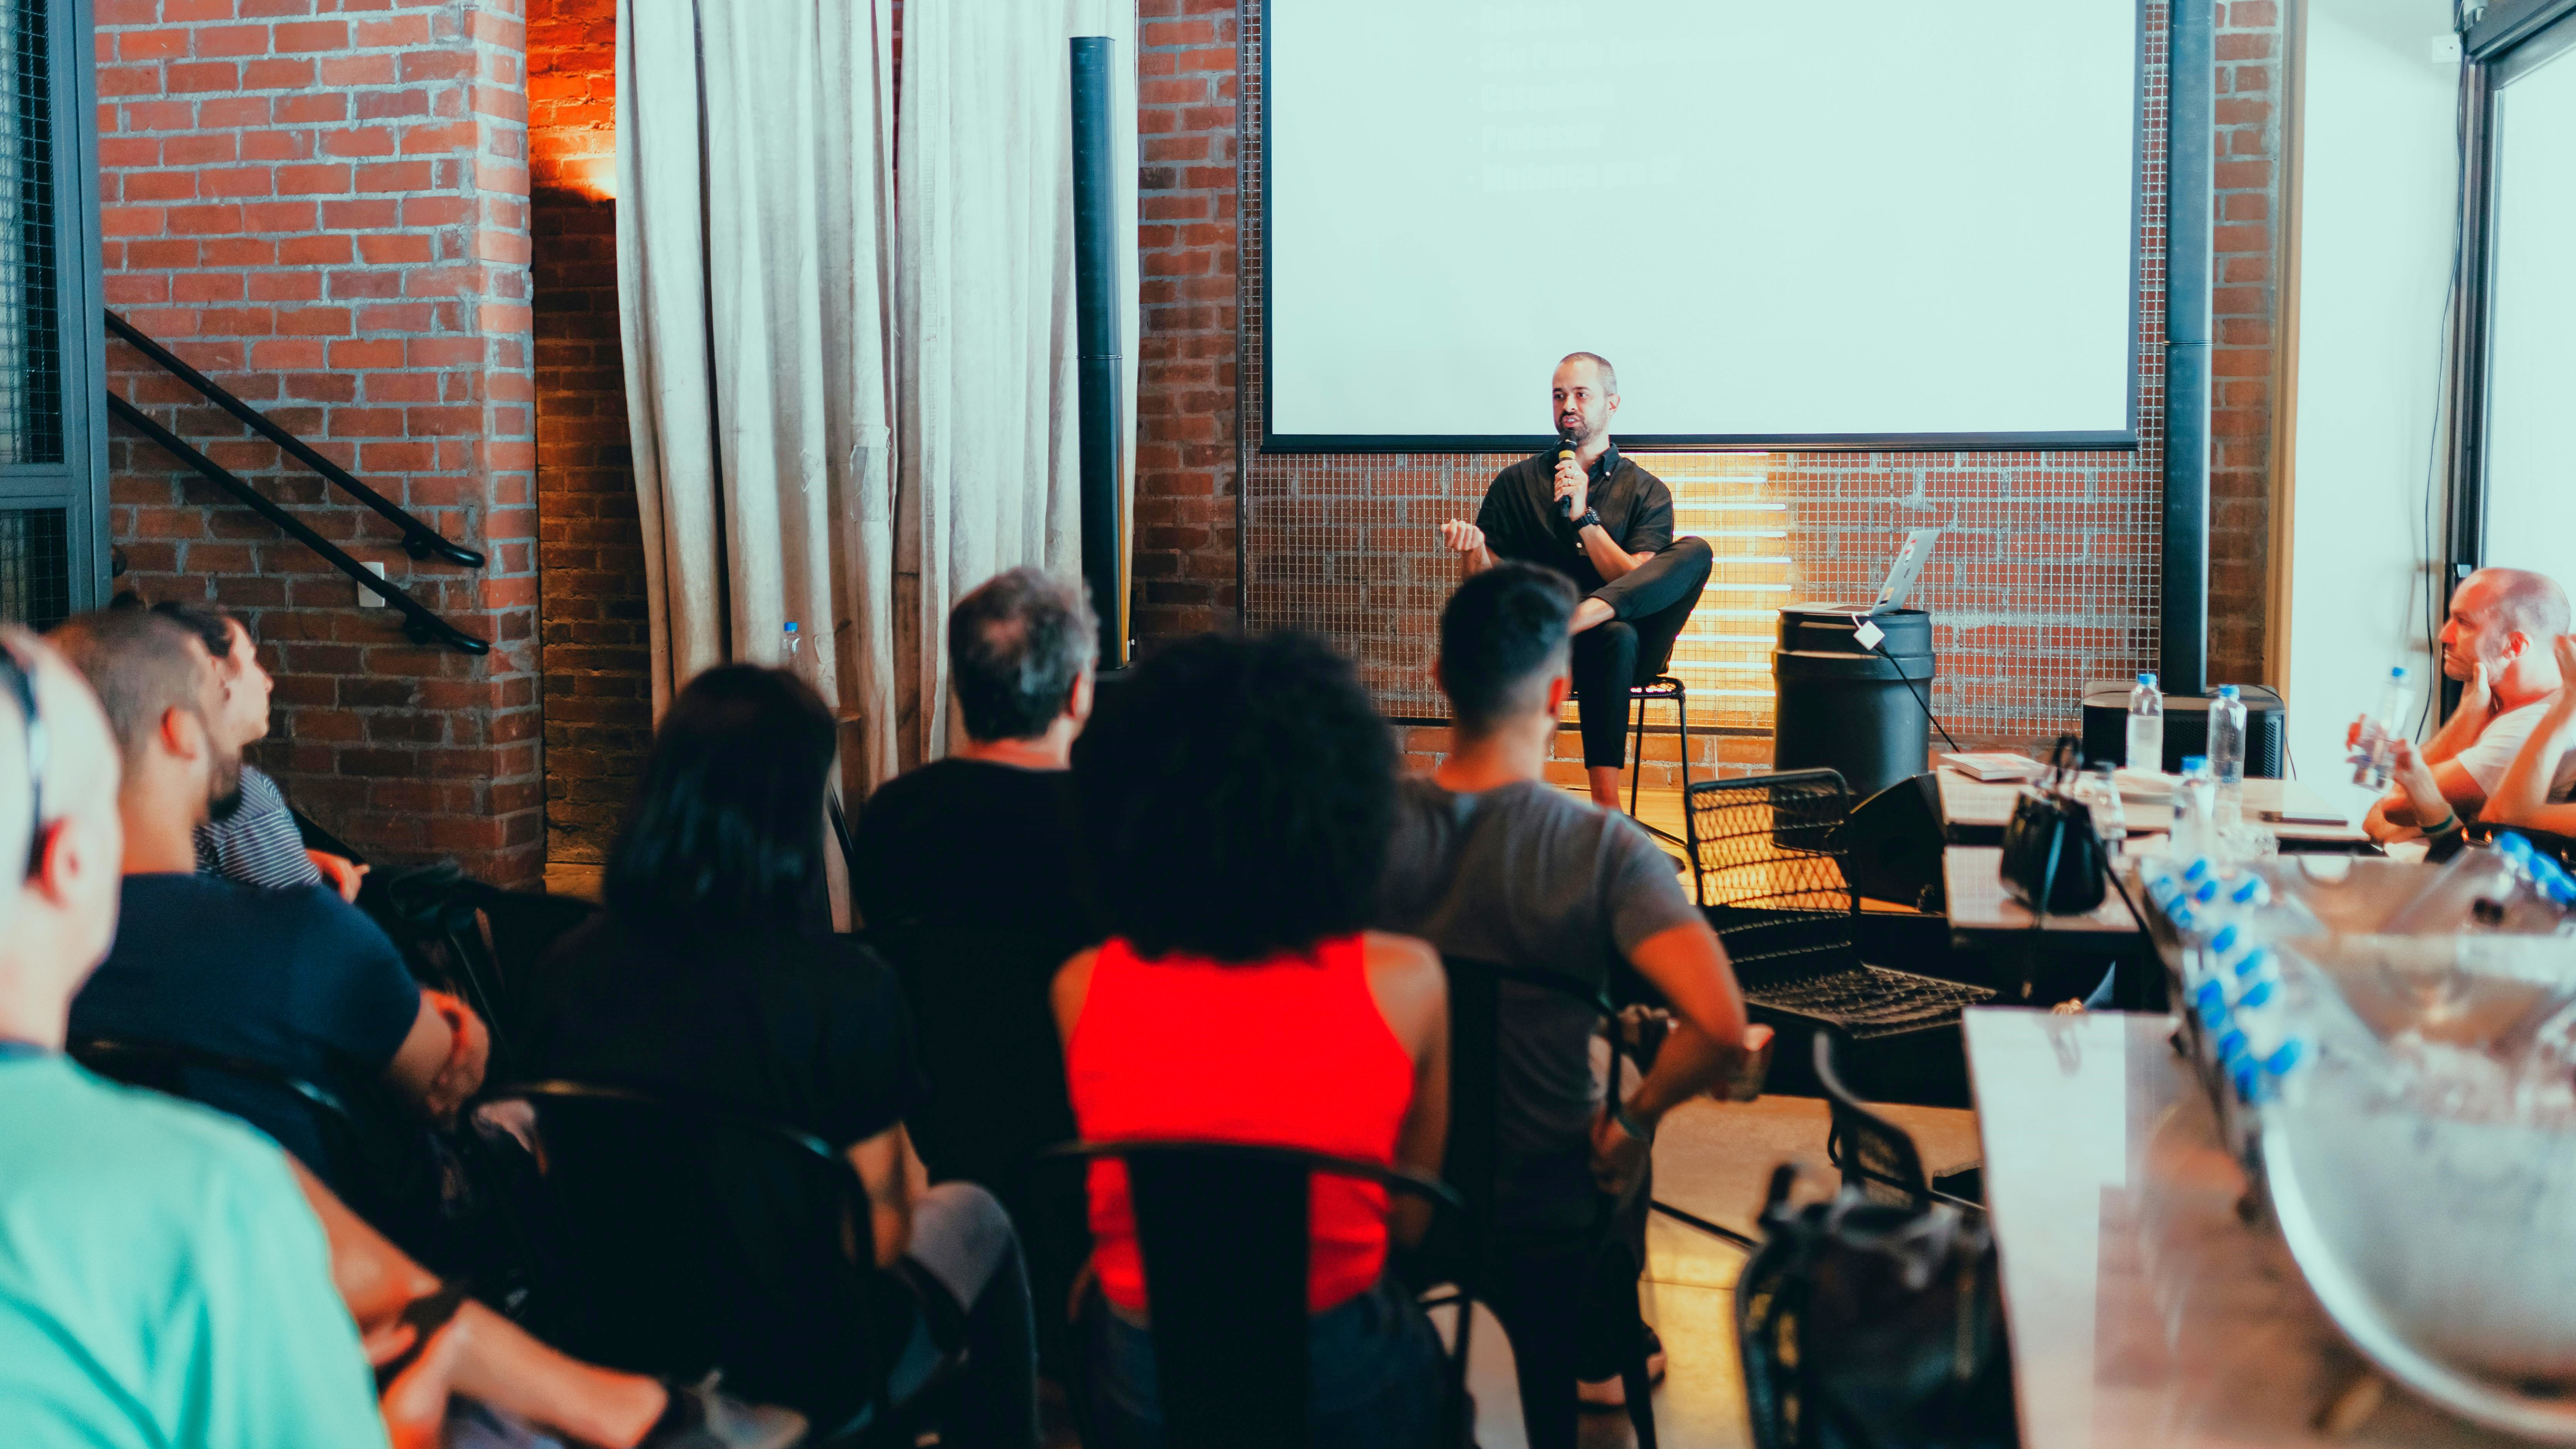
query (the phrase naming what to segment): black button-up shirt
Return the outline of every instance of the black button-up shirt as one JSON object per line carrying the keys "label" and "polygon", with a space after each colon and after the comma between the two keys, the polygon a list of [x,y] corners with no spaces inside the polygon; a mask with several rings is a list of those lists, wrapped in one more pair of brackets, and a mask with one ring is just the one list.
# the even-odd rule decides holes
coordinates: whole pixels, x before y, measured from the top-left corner
{"label": "black button-up shirt", "polygon": [[[1553,446],[1505,469],[1491,483],[1476,521],[1493,555],[1554,568],[1570,577],[1587,594],[1606,584],[1582,548],[1575,527],[1557,509],[1553,483],[1560,447]],[[1587,477],[1587,501],[1612,541],[1631,554],[1660,552],[1674,541],[1674,504],[1664,482],[1621,454],[1614,443],[1593,465]]]}

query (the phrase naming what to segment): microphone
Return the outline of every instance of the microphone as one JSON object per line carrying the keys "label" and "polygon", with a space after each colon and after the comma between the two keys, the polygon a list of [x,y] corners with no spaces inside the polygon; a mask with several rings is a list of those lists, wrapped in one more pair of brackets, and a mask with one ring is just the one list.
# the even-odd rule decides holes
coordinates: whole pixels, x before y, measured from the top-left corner
{"label": "microphone", "polygon": [[[1576,458],[1576,451],[1574,441],[1560,432],[1559,463]],[[1572,498],[1568,496],[1558,496],[1555,501],[1561,516],[1568,521],[1572,520]]]}

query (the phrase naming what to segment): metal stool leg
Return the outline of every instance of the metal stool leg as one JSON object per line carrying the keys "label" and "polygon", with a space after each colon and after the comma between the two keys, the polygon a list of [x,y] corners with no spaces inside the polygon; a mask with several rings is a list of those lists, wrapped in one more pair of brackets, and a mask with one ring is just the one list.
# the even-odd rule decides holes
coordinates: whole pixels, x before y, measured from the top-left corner
{"label": "metal stool leg", "polygon": [[1638,803],[1638,788],[1642,773],[1646,698],[1631,689],[1631,697],[1634,738],[1630,762],[1631,791],[1628,814],[1635,819]]}
{"label": "metal stool leg", "polygon": [[1690,736],[1688,730],[1686,688],[1676,676],[1673,697],[1676,703],[1681,757],[1682,792],[1686,810],[1691,780],[1689,769],[1691,758]]}

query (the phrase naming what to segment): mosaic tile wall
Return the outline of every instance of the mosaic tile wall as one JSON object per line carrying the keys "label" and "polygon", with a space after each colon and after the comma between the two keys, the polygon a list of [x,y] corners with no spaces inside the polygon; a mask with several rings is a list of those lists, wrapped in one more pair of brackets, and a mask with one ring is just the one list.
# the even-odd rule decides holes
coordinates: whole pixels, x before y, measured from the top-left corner
{"label": "mosaic tile wall", "polygon": [[[2030,742],[2072,725],[2080,683],[2147,668],[2155,647],[2162,401],[2165,40],[2162,7],[2148,6],[2137,353],[2141,446],[2134,452],[1787,454],[1636,454],[1672,487],[1683,531],[1707,537],[1721,560],[1673,667],[1692,687],[1693,725],[1768,735],[1771,716],[1769,657],[1780,603],[1872,597],[1906,530],[1938,524],[1946,529],[1914,598],[1936,614],[1934,710],[1963,744]],[[1241,72],[1241,429],[1246,625],[1313,629],[1351,652],[1390,716],[1431,721],[1446,713],[1428,674],[1438,608],[1457,575],[1436,538],[1440,519],[1471,516],[1505,455],[1264,455],[1261,451],[1260,74]],[[1240,10],[1242,55],[1259,55],[1259,6]]]}

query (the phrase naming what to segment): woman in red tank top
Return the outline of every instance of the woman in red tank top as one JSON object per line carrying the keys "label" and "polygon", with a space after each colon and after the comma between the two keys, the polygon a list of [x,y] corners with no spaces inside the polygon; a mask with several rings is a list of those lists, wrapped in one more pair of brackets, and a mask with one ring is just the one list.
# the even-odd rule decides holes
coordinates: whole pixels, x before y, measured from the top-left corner
{"label": "woman in red tank top", "polygon": [[[1191,1139],[1288,1146],[1437,1173],[1446,1129],[1446,985],[1436,955],[1420,941],[1361,930],[1371,911],[1393,811],[1393,742],[1347,664],[1315,640],[1290,634],[1249,641],[1207,635],[1170,648],[1141,667],[1075,762],[1087,834],[1100,844],[1095,889],[1112,939],[1070,960],[1053,987],[1072,1104],[1084,1140]],[[1428,1213],[1369,1184],[1317,1175],[1311,1185],[1308,1299],[1313,1441],[1358,1446],[1427,1444],[1437,1419],[1439,1342],[1408,1293],[1383,1281],[1389,1240],[1417,1237]],[[1148,1323],[1150,1306],[1122,1164],[1103,1160],[1092,1167],[1090,1205],[1100,1297],[1088,1326],[1095,1417],[1113,1445],[1160,1445],[1160,1404]]]}

